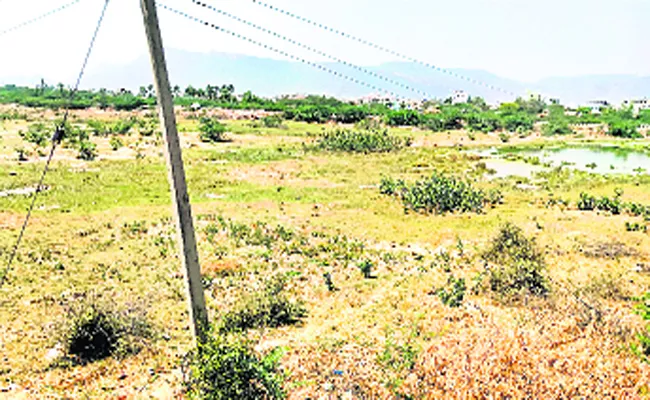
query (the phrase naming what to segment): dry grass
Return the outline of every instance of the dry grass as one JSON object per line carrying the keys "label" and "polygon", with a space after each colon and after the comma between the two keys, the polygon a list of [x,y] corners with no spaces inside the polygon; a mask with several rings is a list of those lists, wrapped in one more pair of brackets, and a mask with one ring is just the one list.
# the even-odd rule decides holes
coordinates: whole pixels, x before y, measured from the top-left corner
{"label": "dry grass", "polygon": [[[411,132],[424,147],[383,156],[281,154],[274,149],[308,139],[303,132],[321,130],[319,126],[291,125],[287,131],[262,132],[231,121],[236,141],[218,148],[193,147],[186,154],[208,304],[212,320],[232,309],[238,299],[261,288],[267,278],[279,274],[289,277],[287,288],[293,298],[304,300],[308,314],[301,325],[252,332],[250,337],[259,339],[258,350],[285,347],[281,365],[287,375],[287,390],[291,399],[368,398],[397,398],[400,394],[421,398],[644,398],[650,390],[650,368],[628,349],[644,324],[633,312],[634,298],[650,286],[647,234],[625,232],[625,217],[541,207],[535,200],[546,194],[514,190],[515,180],[504,180],[505,204],[482,215],[406,216],[398,203],[380,196],[375,186],[383,175],[412,179],[435,170],[465,174],[477,161],[457,150],[433,147],[456,143],[454,135]],[[0,289],[0,391],[0,398],[182,398],[181,361],[190,347],[183,282],[173,244],[165,170],[154,150],[141,161],[87,163],[87,169],[68,173],[73,163],[59,158],[48,182],[53,188],[39,202],[45,207],[35,213],[18,260],[6,286]],[[150,306],[148,312],[161,337],[135,356],[65,368],[53,368],[47,354],[54,346],[49,333],[70,302],[90,290],[110,291],[121,304],[142,297]],[[512,304],[471,290],[484,266],[479,256],[505,221],[513,221],[538,242],[546,260],[552,290],[546,299],[524,298]],[[298,246],[306,253],[286,251],[284,240],[273,240],[270,247],[235,241],[226,231],[207,237],[208,215],[223,215],[249,227],[262,221],[287,228],[306,241]],[[607,194],[622,185],[626,199],[650,203],[646,182],[594,180],[567,182],[555,194],[575,199],[582,189]],[[26,198],[0,198],[0,259],[5,257],[20,227]],[[465,279],[469,288],[462,307],[450,309],[433,293],[448,281],[447,267],[455,277]],[[36,175],[36,167],[4,160],[0,169],[0,188],[28,185]],[[337,236],[363,245],[362,253],[346,258],[340,248],[308,253]],[[365,279],[356,265],[360,258],[372,260],[376,279]],[[20,122],[10,127],[0,147],[13,142]],[[322,274],[329,272],[338,291],[328,292]],[[446,267],[435,257],[444,249],[450,256]],[[476,135],[479,144],[499,140]],[[194,143],[195,134],[182,134],[187,143]],[[193,121],[181,120],[190,131]],[[456,247],[460,237],[464,254]],[[6,165],[18,175],[8,175]]]}

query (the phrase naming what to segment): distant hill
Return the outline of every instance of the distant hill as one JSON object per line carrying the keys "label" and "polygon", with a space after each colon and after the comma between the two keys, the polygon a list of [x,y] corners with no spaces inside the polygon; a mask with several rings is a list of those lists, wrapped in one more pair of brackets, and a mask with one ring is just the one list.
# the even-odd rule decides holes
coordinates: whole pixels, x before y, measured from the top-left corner
{"label": "distant hill", "polygon": [[[377,92],[377,90],[361,86],[296,62],[222,53],[200,53],[168,49],[167,54],[171,82],[184,88],[190,84],[196,87],[203,87],[208,84],[233,83],[240,94],[247,89],[264,96],[299,93],[324,94],[344,98],[353,98]],[[631,97],[650,96],[650,77],[641,77],[630,75],[609,75],[547,78],[534,83],[525,83],[501,77],[486,71],[473,69],[449,69],[454,73],[525,96],[529,92],[538,92],[551,97],[560,98],[563,103],[573,105],[596,99],[606,99],[615,103]],[[491,102],[509,100],[510,96],[416,64],[404,62],[391,62],[379,66],[363,67],[375,72],[380,73],[425,92],[432,97],[447,98],[453,90],[462,89],[475,96],[481,96]],[[134,89],[152,82],[149,60],[143,56],[126,66],[90,70],[84,81],[84,87],[128,88]],[[417,98],[421,96],[338,64],[328,63],[327,67],[382,88],[389,89],[404,97]],[[23,83],[26,77],[16,77],[16,82]],[[10,84],[9,77],[0,80]]]}

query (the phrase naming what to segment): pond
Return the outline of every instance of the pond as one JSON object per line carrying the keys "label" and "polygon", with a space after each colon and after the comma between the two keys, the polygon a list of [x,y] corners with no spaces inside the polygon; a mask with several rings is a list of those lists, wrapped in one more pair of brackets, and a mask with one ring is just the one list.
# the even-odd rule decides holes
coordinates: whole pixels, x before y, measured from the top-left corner
{"label": "pond", "polygon": [[[489,157],[485,160],[486,166],[498,172],[494,177],[513,176],[530,177],[533,173],[544,169],[549,166],[554,167],[562,166],[600,174],[629,174],[646,173],[650,168],[650,155],[641,151],[630,150],[612,146],[595,146],[591,147],[570,147],[535,149],[509,149],[500,151],[493,149],[478,153],[484,157]],[[516,161],[517,158],[529,160],[527,164],[522,161]]]}

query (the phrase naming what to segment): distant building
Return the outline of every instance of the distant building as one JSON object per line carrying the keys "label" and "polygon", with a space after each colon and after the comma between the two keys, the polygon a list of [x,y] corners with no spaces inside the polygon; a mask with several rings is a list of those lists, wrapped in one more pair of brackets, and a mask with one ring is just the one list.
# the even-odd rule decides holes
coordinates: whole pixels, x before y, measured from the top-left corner
{"label": "distant building", "polygon": [[460,104],[468,103],[470,98],[469,94],[465,92],[462,90],[457,90],[452,93],[451,102],[453,105]]}
{"label": "distant building", "polygon": [[371,94],[360,98],[354,101],[355,104],[363,105],[364,104],[382,104],[388,106],[392,106],[399,103],[398,100],[390,96],[378,94]]}
{"label": "distant building", "polygon": [[585,107],[590,108],[593,115],[594,114],[598,114],[602,113],[603,110],[610,107],[611,105],[608,101],[604,100],[592,100],[594,101],[589,101]]}
{"label": "distant building", "polygon": [[627,100],[623,103],[623,107],[626,108],[632,107],[633,111],[635,115],[638,115],[640,111],[645,110],[650,110],[650,99],[646,98],[642,98],[644,99],[639,99]]}

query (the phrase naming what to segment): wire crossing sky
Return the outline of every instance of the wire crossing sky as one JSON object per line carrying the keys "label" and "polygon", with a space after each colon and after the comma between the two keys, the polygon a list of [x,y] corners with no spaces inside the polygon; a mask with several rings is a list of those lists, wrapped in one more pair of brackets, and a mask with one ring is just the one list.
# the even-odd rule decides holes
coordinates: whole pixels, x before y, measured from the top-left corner
{"label": "wire crossing sky", "polygon": [[[323,2],[296,0],[265,0],[269,4],[443,68],[481,69],[515,80],[535,81],[546,77],[600,74],[621,74],[650,75],[650,53],[647,49],[646,23],[650,10],[650,0],[548,0],[544,2],[529,0],[404,0],[399,2],[384,0],[330,0]],[[66,10],[0,37],[0,49],[3,61],[0,65],[0,77],[42,77],[43,63],[48,66],[45,78],[54,81],[71,81],[70,72],[79,61],[74,49],[84,45],[82,37],[75,33],[94,23],[89,17],[102,6],[102,0],[84,0]],[[244,0],[210,0],[211,4],[245,19],[361,66],[373,66],[400,59],[355,43]],[[89,72],[125,65],[147,53],[138,0],[115,0],[106,16],[106,35],[99,38],[96,55],[89,66]],[[279,59],[283,56],[228,36],[218,41],[190,21],[181,22],[169,15],[161,18],[166,47],[198,52],[217,52],[249,55]],[[63,0],[2,0],[0,4],[0,32],[70,2]],[[219,25],[260,41],[264,40],[265,34],[224,18]],[[305,50],[297,54],[313,62],[325,61],[323,57]],[[191,0],[173,0],[172,6],[184,7]],[[57,49],[62,42],[68,44],[61,55]],[[287,52],[290,45],[277,45]]]}

